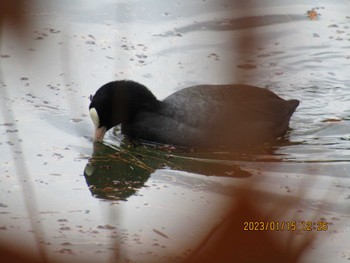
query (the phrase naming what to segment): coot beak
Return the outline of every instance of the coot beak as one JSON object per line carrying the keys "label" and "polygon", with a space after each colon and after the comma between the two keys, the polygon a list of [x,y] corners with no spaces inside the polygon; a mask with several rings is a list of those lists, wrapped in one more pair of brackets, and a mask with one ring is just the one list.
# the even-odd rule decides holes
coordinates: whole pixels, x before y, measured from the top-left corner
{"label": "coot beak", "polygon": [[95,125],[95,129],[93,141],[96,142],[102,142],[106,132],[106,127],[102,126],[103,127],[96,127]]}

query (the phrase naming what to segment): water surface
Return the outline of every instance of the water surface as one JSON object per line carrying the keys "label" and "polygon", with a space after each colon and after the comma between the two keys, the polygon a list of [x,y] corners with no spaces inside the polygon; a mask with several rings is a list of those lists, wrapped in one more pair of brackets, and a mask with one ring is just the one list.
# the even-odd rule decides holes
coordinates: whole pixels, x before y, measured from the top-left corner
{"label": "water surface", "polygon": [[[102,3],[91,0],[87,2],[58,1],[37,6],[33,12],[36,22],[27,42],[17,41],[8,28],[2,34],[0,100],[6,109],[0,120],[1,139],[0,144],[0,241],[36,249],[25,201],[29,195],[36,224],[40,226],[38,234],[50,258],[60,262],[79,261],[90,262],[105,261],[112,256],[116,243],[120,244],[124,257],[132,262],[176,262],[190,253],[214,225],[218,224],[225,215],[227,206],[239,185],[249,183],[258,191],[257,205],[269,208],[278,198],[302,196],[301,201],[281,220],[307,220],[314,217],[329,222],[329,231],[317,234],[317,241],[303,258],[303,262],[347,262],[350,257],[349,247],[350,181],[349,175],[350,121],[349,57],[348,53],[350,36],[347,1],[296,3],[292,1],[255,1],[239,5],[229,1],[106,1]],[[94,93],[99,86],[114,79],[130,79],[144,83],[160,99],[184,87],[200,84],[246,83],[267,88],[286,99],[300,99],[301,104],[291,120],[291,130],[286,140],[275,145],[252,150],[247,153],[233,152],[206,152],[128,145],[119,134],[108,133],[105,144],[94,147],[91,141],[93,129],[88,113],[89,95]],[[28,179],[17,166],[23,159],[28,169]],[[317,19],[311,21],[306,14],[311,9],[318,14]]]}

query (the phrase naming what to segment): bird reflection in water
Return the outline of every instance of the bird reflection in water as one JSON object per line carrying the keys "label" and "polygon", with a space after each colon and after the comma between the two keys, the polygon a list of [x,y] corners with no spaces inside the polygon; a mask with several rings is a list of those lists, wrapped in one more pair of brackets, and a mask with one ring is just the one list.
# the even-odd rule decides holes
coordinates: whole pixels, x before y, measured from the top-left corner
{"label": "bird reflection in water", "polygon": [[210,176],[220,176],[244,178],[252,175],[234,162],[223,160],[204,158],[198,158],[198,154],[204,155],[204,153],[199,153],[190,149],[178,148],[168,146],[137,144],[125,140],[118,146],[99,143],[94,143],[94,149],[93,154],[86,166],[84,172],[87,184],[91,192],[94,197],[109,200],[125,200],[136,193],[138,189],[144,187],[151,174],[158,169],[169,169],[178,170]]}

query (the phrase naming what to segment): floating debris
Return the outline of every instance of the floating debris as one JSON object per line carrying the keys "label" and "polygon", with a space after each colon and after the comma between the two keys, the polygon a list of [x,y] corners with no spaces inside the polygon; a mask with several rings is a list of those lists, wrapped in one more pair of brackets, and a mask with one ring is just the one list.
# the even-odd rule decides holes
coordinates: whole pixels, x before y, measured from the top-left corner
{"label": "floating debris", "polygon": [[71,121],[75,123],[81,122],[83,120],[79,118],[72,118]]}
{"label": "floating debris", "polygon": [[317,20],[319,16],[319,12],[318,14],[314,9],[307,11],[307,16],[309,20]]}
{"label": "floating debris", "polygon": [[98,229],[111,230],[116,230],[117,228],[113,226],[106,224],[108,225],[101,225],[97,226]]}
{"label": "floating debris", "polygon": [[53,34],[60,33],[60,30],[55,29],[51,28],[48,29],[50,33],[55,33]]}
{"label": "floating debris", "polygon": [[156,229],[152,229],[153,231],[154,232],[159,235],[167,239],[169,239],[169,237],[167,235]]}
{"label": "floating debris", "polygon": [[342,120],[338,118],[330,118],[323,120],[320,122],[327,123],[335,123],[343,121]]}
{"label": "floating debris", "polygon": [[219,55],[215,53],[212,53],[208,55],[207,58],[212,59],[216,60],[214,61],[219,61]]}

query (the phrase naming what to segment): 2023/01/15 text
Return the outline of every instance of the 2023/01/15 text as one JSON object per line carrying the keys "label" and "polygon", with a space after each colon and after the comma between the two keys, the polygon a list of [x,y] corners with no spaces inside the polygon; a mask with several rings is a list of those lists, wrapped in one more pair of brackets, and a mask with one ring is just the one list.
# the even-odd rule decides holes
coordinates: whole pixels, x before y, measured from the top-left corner
{"label": "2023/01/15 text", "polygon": [[243,230],[246,231],[301,231],[327,231],[328,229],[328,222],[324,221],[245,221],[243,224]]}

